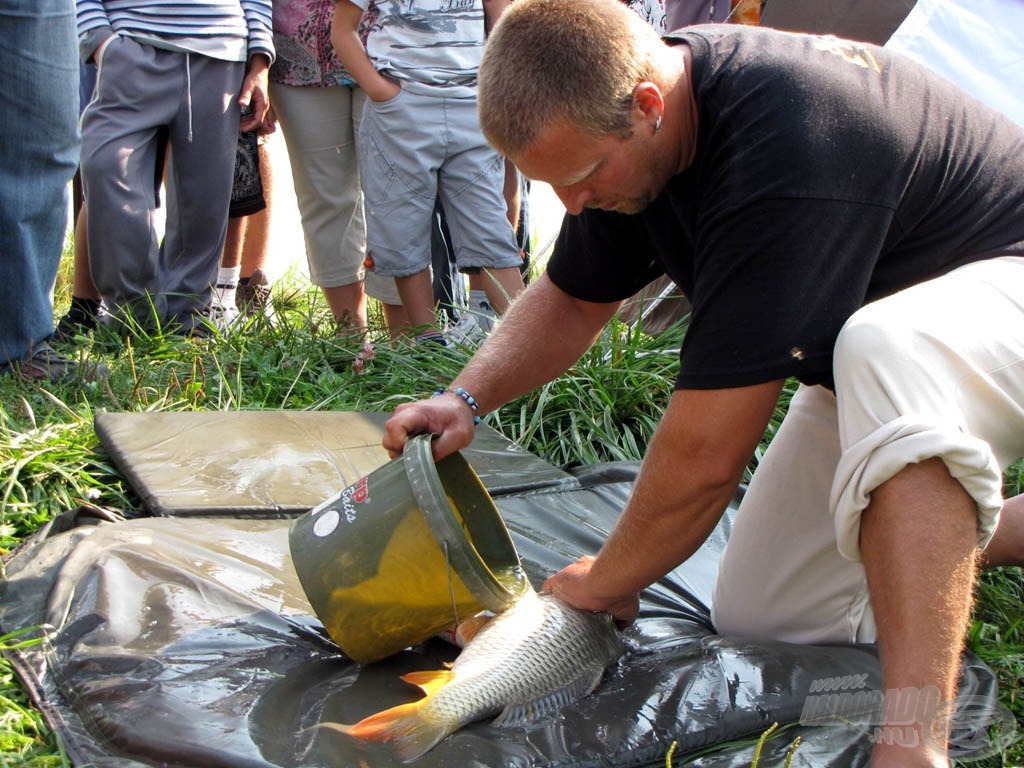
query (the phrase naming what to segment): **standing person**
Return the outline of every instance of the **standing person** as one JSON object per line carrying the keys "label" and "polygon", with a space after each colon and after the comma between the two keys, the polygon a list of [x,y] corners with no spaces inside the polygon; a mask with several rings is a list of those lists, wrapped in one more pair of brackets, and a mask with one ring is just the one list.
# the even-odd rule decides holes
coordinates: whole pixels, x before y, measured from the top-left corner
{"label": "standing person", "polygon": [[[1024,563],[1024,495],[1003,501],[1001,472],[1024,451],[1024,131],[921,65],[871,45],[740,25],[689,28],[661,38],[616,0],[517,0],[493,31],[480,70],[480,121],[489,141],[529,177],[549,182],[569,212],[545,274],[534,282],[442,396],[400,407],[386,424],[384,447],[396,456],[412,434],[432,432],[438,458],[470,443],[476,418],[562,373],[587,349],[626,297],[660,274],[670,274],[694,303],[676,386],[622,517],[596,557],[584,557],[546,580],[545,588],[579,608],[608,611],[624,621],[636,616],[639,591],[693,555],[716,525],[763,433],[788,376],[803,383],[748,487],[720,565],[711,614],[718,631],[806,643],[878,642],[884,688],[914,697],[935,689],[944,704],[954,696],[976,565]],[[873,749],[874,767],[948,766],[945,733],[931,734],[926,717]]]}
{"label": "standing person", "polygon": [[57,354],[47,342],[54,330],[52,292],[67,230],[68,188],[78,162],[77,98],[79,71],[75,54],[74,7],[71,0],[9,0],[0,7],[0,66],[6,81],[0,100],[4,117],[0,137],[0,373],[12,373],[36,380],[64,379],[76,375],[75,363]]}
{"label": "standing person", "polygon": [[[270,0],[198,0],[182,4],[163,0],[78,0],[78,26],[82,59],[98,63],[96,95],[83,114],[82,174],[89,216],[89,258],[93,279],[114,319],[126,322],[177,328],[187,334],[201,327],[223,250],[238,133],[260,127],[267,111],[267,71],[273,60]],[[153,224],[155,202],[151,182],[159,160],[158,135],[166,129],[171,150],[166,182],[169,214],[166,237],[159,243]],[[240,121],[240,106],[251,105],[253,114]]]}
{"label": "standing person", "polygon": [[[73,264],[70,306],[68,312],[58,321],[52,341],[56,344],[72,343],[77,336],[91,334],[96,327],[101,310],[101,296],[92,281],[89,269],[87,238],[87,213],[84,203],[80,173],[76,173],[73,185],[74,260]],[[93,95],[96,76],[96,65],[80,62],[79,101],[79,116],[83,112]]]}
{"label": "standing person", "polygon": [[[436,0],[405,7],[371,0],[337,0],[331,36],[339,57],[369,98],[357,136],[367,213],[368,258],[376,274],[395,278],[401,302],[411,324],[424,331],[418,340],[448,344],[437,328],[431,273],[431,216],[439,192],[459,269],[470,274],[470,288],[484,291],[491,309],[500,315],[523,289],[520,252],[507,216],[503,190],[506,164],[484,141],[476,113],[476,77],[485,36],[509,0],[471,0],[457,4]],[[358,30],[365,11],[368,27],[365,44]]]}
{"label": "standing person", "polygon": [[364,208],[355,135],[366,97],[340,62],[331,43],[331,22],[334,11],[334,0],[282,0],[274,4],[273,25],[278,57],[269,74],[273,111],[281,125],[287,147],[304,236],[311,283],[320,287],[340,328],[358,332],[367,327],[366,294],[381,301],[386,325],[394,333],[407,324],[393,280],[365,274],[366,240]]}
{"label": "standing person", "polygon": [[270,222],[273,208],[273,168],[266,146],[267,131],[275,128],[269,112],[261,132],[239,133],[232,191],[224,249],[207,313],[214,326],[223,332],[230,330],[239,320],[260,315],[269,320],[274,319],[274,310],[270,299],[271,285],[264,269],[269,255]]}

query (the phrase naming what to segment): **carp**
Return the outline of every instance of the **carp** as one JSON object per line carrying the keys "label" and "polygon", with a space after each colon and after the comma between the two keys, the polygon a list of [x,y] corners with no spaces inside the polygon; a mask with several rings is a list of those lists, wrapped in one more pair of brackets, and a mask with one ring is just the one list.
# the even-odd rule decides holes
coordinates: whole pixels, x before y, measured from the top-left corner
{"label": "carp", "polygon": [[527,590],[517,601],[478,630],[449,669],[411,672],[401,678],[420,688],[426,697],[370,716],[351,726],[332,723],[321,724],[364,740],[389,743],[404,763],[417,759],[450,734],[469,723],[495,715],[494,726],[519,726],[550,714],[595,690],[608,666],[622,654],[624,647],[614,620],[609,615],[579,610],[548,594]]}

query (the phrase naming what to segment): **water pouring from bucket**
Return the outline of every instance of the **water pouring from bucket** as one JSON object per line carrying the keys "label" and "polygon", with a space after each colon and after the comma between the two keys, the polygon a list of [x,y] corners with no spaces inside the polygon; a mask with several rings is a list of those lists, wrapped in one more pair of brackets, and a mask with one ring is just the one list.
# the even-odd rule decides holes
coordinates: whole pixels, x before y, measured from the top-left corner
{"label": "water pouring from bucket", "polygon": [[290,528],[289,545],[294,565],[309,602],[328,633],[350,659],[363,664],[379,660],[430,637],[484,610],[500,614],[530,587],[509,533],[491,498],[471,466],[458,452],[434,464],[428,434],[409,441],[402,456],[389,462],[297,519]]}

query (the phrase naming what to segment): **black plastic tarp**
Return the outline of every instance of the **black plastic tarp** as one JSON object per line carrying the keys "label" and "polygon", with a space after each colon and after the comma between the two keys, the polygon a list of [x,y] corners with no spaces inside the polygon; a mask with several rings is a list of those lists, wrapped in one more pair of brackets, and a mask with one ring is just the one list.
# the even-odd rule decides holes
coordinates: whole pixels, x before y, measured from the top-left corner
{"label": "black plastic tarp", "polygon": [[[76,766],[286,767],[399,766],[387,746],[367,744],[316,725],[324,721],[349,723],[419,695],[398,676],[453,660],[456,648],[434,639],[375,664],[360,666],[346,659],[312,614],[290,562],[287,539],[290,517],[161,516],[129,519],[86,507],[57,519],[6,559],[7,578],[0,591],[0,632],[36,627],[44,642],[7,653]],[[707,608],[717,561],[730,530],[731,510],[701,552],[644,593],[640,618],[626,633],[629,650],[607,673],[597,692],[528,727],[498,728],[484,721],[462,728],[414,763],[423,766],[660,766],[674,741],[676,760],[718,746],[691,764],[705,766],[750,766],[753,746],[728,743],[756,738],[775,721],[788,727],[765,747],[760,766],[778,765],[797,734],[802,738],[793,766],[859,766],[869,762],[870,741],[857,727],[797,725],[815,681],[863,675],[864,686],[881,687],[873,647],[805,646],[714,635]],[[537,586],[548,573],[599,547],[631,491],[635,465],[611,464],[565,472],[532,458],[545,481],[531,485],[520,450],[485,429],[481,455],[465,451],[472,465],[479,462],[531,580]],[[964,692],[991,697],[996,685],[988,667],[970,660],[964,664]],[[502,477],[499,457],[508,451],[517,475]]]}

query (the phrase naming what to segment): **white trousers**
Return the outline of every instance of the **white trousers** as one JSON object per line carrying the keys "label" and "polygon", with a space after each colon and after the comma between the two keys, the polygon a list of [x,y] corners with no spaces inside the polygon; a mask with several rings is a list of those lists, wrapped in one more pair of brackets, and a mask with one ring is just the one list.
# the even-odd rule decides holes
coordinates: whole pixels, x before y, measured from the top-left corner
{"label": "white trousers", "polygon": [[[862,308],[849,319],[839,336],[834,353],[835,394],[823,387],[801,387],[793,398],[787,416],[759,466],[740,507],[730,540],[722,558],[713,599],[712,619],[720,633],[766,637],[799,643],[874,642],[877,636],[859,549],[860,518],[873,490],[909,465],[938,456],[978,505],[978,545],[985,546],[994,531],[1002,502],[1002,471],[1024,453],[1024,257],[1004,257],[970,264]],[[907,556],[913,556],[914,542],[907,542]]]}

